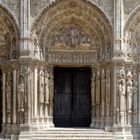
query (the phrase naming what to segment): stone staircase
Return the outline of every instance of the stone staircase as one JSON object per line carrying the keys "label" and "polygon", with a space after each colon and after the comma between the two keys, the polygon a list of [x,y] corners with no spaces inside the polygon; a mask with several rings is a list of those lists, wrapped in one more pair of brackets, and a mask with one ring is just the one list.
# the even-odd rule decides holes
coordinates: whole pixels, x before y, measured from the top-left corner
{"label": "stone staircase", "polygon": [[110,132],[106,132],[102,130],[97,129],[83,128],[52,128],[54,129],[49,129],[45,130],[37,131],[33,133],[32,134],[32,140],[112,140],[113,138],[113,134]]}

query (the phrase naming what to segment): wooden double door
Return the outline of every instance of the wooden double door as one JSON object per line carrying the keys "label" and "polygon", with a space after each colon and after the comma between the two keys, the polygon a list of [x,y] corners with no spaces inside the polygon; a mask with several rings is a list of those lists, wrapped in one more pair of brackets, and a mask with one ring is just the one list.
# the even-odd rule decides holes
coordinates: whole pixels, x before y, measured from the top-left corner
{"label": "wooden double door", "polygon": [[54,123],[56,127],[89,127],[89,126],[91,122],[91,82],[90,77],[91,73],[90,69],[86,68],[55,68],[54,71]]}

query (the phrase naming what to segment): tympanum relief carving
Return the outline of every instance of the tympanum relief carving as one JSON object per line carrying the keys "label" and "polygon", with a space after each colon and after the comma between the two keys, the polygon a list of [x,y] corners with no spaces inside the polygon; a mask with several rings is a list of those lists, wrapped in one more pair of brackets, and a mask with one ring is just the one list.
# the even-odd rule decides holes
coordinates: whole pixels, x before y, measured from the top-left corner
{"label": "tympanum relief carving", "polygon": [[50,36],[47,41],[46,50],[48,53],[47,60],[48,58],[49,63],[79,63],[77,64],[84,63],[92,63],[96,62],[97,58],[96,57],[96,45],[94,39],[93,39],[86,33],[79,28],[74,25],[70,25],[70,26],[60,29],[60,31],[51,35]]}

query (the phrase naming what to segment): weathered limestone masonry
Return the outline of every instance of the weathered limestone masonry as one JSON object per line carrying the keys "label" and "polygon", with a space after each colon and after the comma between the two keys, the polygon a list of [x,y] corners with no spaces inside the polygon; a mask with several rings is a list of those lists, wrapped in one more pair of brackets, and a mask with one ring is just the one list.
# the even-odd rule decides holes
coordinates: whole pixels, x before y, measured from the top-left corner
{"label": "weathered limestone masonry", "polygon": [[94,129],[101,129],[113,132],[113,140],[140,140],[140,63],[140,0],[0,0],[0,64],[1,90],[0,94],[2,94],[0,101],[2,101],[2,105],[0,108],[2,122],[1,138],[5,138],[13,140],[31,140],[35,131],[40,131],[55,127],[54,118],[54,71],[54,67],[68,67],[91,68],[91,122],[90,127]]}

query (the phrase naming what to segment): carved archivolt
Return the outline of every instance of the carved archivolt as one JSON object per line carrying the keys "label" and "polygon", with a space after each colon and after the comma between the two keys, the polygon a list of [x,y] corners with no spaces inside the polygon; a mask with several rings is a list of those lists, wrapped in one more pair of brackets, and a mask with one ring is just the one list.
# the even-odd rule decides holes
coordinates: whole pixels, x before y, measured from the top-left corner
{"label": "carved archivolt", "polygon": [[133,61],[138,62],[139,60],[138,55],[139,57],[140,41],[140,6],[134,10],[130,15],[125,25],[124,32],[124,40],[126,51],[126,57],[127,61]]}
{"label": "carved archivolt", "polygon": [[16,59],[18,57],[19,53],[19,31],[18,26],[15,19],[13,19],[14,17],[10,14],[8,10],[0,4],[0,61],[3,60]]}
{"label": "carved archivolt", "polygon": [[[32,29],[32,34],[34,50],[34,57],[37,59],[46,60],[50,63],[69,63],[76,63],[92,62],[90,63],[96,62],[97,58],[97,51],[100,51],[99,58],[106,59],[104,58],[110,59],[111,54],[112,40],[113,40],[112,36],[112,27],[111,23],[100,9],[96,6],[86,1],[82,0],[72,1],[74,0],[60,0],[62,1],[57,1],[50,6],[51,7],[46,8],[42,11],[41,15],[36,21]],[[75,62],[74,57],[78,57]]]}

